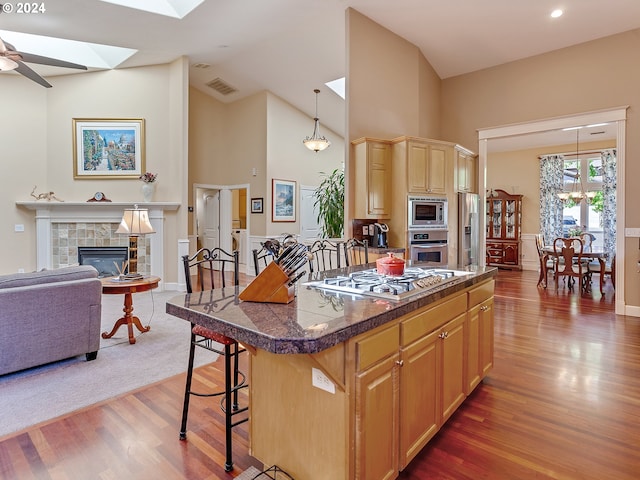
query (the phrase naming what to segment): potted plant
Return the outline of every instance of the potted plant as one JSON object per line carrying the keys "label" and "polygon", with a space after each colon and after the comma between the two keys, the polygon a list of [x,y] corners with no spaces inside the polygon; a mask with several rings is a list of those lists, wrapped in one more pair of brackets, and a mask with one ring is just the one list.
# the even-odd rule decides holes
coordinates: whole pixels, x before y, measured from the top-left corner
{"label": "potted plant", "polygon": [[317,219],[321,229],[321,234],[323,238],[341,238],[343,234],[344,222],[344,171],[341,169],[336,169],[329,174],[321,172],[321,174],[324,178],[314,193],[315,201],[313,206],[317,208],[318,214]]}

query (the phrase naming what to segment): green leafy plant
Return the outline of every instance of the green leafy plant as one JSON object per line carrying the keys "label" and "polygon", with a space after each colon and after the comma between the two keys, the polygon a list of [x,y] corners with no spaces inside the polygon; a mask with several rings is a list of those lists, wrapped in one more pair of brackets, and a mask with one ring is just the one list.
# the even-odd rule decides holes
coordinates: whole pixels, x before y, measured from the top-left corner
{"label": "green leafy plant", "polygon": [[344,181],[344,171],[341,169],[336,169],[329,174],[321,172],[321,174],[324,178],[314,193],[315,201],[313,206],[317,208],[318,214],[317,219],[321,229],[321,235],[325,238],[338,238],[342,237],[344,224],[344,194],[345,190]]}

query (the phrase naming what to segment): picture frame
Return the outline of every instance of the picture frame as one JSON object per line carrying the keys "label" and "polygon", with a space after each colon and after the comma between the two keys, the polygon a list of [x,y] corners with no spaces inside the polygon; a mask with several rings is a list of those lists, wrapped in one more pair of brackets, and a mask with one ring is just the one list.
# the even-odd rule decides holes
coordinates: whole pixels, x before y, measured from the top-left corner
{"label": "picture frame", "polygon": [[73,118],[72,122],[73,134],[73,147],[74,179],[138,179],[145,170],[145,119],[113,119]]}
{"label": "picture frame", "polygon": [[251,213],[263,214],[263,198],[251,198]]}
{"label": "picture frame", "polygon": [[296,182],[287,180],[276,179],[272,179],[272,222],[296,222]]}

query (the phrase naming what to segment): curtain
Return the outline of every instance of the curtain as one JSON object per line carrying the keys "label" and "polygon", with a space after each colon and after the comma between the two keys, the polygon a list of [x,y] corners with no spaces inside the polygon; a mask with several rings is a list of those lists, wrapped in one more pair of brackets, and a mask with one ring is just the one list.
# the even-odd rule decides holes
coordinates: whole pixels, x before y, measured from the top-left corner
{"label": "curtain", "polygon": [[603,186],[602,184],[603,200],[602,225],[603,229],[603,244],[604,250],[608,255],[610,259],[615,252],[616,248],[616,209],[617,201],[616,193],[617,189],[616,170],[617,170],[616,149],[608,149],[601,152],[603,171]]}
{"label": "curtain", "polygon": [[540,158],[540,225],[545,244],[551,244],[558,237],[562,237],[563,204],[562,200],[557,196],[563,189],[564,165],[564,155],[545,155]]}

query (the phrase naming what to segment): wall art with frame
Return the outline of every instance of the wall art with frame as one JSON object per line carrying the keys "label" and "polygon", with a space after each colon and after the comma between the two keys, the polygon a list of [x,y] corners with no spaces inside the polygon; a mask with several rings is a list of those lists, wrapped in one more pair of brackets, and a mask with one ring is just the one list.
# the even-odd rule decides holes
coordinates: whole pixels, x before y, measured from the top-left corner
{"label": "wall art with frame", "polygon": [[276,179],[272,179],[272,222],[296,222],[296,182],[292,181]]}
{"label": "wall art with frame", "polygon": [[251,198],[251,213],[259,213],[259,214],[263,213],[263,198]]}
{"label": "wall art with frame", "polygon": [[107,119],[73,118],[73,145],[74,179],[137,179],[145,170],[145,124],[144,119]]}

